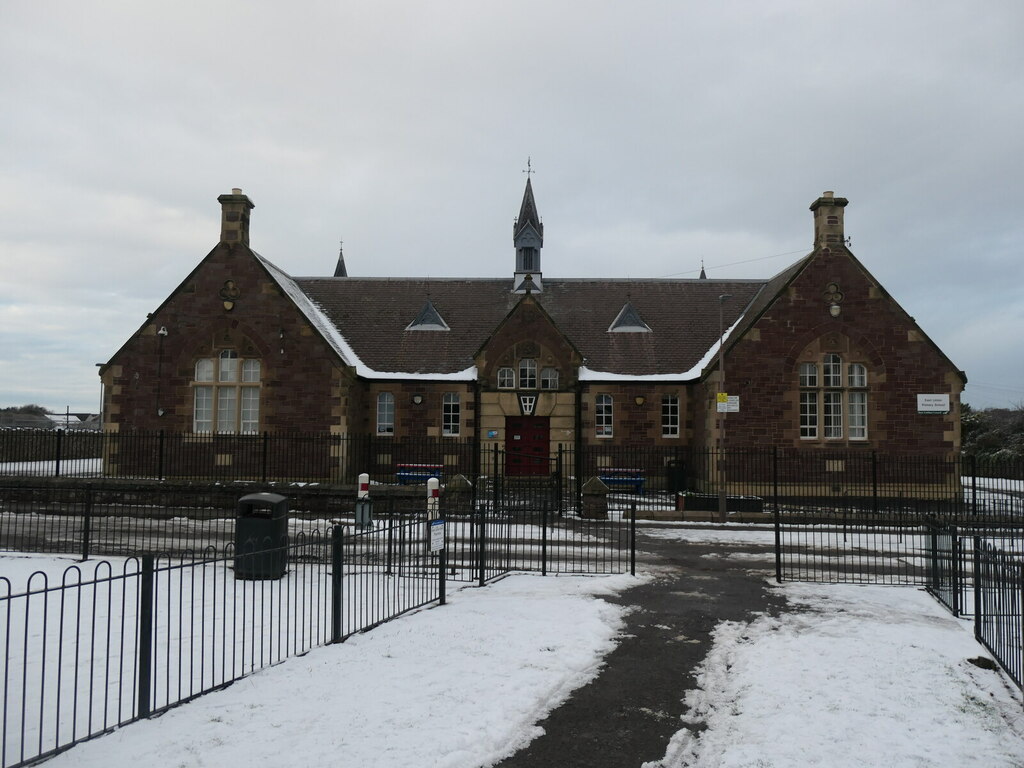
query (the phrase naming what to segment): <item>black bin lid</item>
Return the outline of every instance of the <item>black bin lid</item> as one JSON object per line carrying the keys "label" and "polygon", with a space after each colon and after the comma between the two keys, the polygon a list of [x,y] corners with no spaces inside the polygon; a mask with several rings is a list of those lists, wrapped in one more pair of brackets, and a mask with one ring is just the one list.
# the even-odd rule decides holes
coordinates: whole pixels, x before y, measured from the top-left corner
{"label": "black bin lid", "polygon": [[249,494],[240,498],[238,502],[239,513],[244,515],[244,510],[268,510],[276,516],[284,516],[287,512],[287,499],[283,495],[272,493],[263,492],[257,493]]}

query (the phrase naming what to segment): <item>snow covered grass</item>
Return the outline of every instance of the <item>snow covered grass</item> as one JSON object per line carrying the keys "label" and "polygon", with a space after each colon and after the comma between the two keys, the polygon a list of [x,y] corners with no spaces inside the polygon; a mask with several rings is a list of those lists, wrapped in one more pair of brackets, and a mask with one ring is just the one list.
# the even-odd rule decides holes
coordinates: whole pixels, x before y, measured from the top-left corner
{"label": "snow covered grass", "polygon": [[714,647],[701,666],[697,688],[686,694],[687,724],[706,724],[707,729],[697,734],[686,728],[676,733],[662,761],[647,764],[649,768],[780,768],[784,766],[1014,766],[1024,765],[1024,719],[1019,695],[999,672],[977,667],[968,660],[986,655],[972,637],[969,623],[952,618],[928,595],[917,589],[867,586],[788,584],[779,588],[789,603],[789,611],[779,617],[761,616],[749,623],[725,622],[716,629]]}
{"label": "snow covered grass", "polygon": [[[602,658],[620,641],[625,610],[600,598],[640,582],[632,577],[545,577],[517,574],[478,589],[449,590],[449,605],[422,611],[250,676],[225,689],[77,747],[49,763],[56,768],[105,768],[247,765],[484,768],[523,747],[541,732],[537,722],[599,672]],[[696,689],[678,692],[689,711],[662,759],[647,768],[801,768],[805,766],[1024,766],[1024,720],[1020,695],[999,672],[977,667],[967,660],[985,655],[966,621],[954,619],[928,595],[912,587],[786,584],[774,587],[789,605],[778,617],[760,615],[747,622],[724,622],[715,630],[713,647],[700,667]],[[722,546],[748,568],[757,566],[753,551],[772,544],[772,531],[646,528],[644,534]],[[708,726],[695,735],[692,726]]]}
{"label": "snow covered grass", "polygon": [[[40,476],[53,477],[57,470],[57,462],[52,460],[45,460],[41,461],[17,461],[0,463],[0,475],[21,476]],[[61,462],[61,475],[77,477],[98,477],[102,475],[102,458],[72,459],[66,459]]]}
{"label": "snow covered grass", "polygon": [[[127,558],[76,564],[65,558],[23,556],[4,558],[0,592],[0,645],[7,652],[3,669],[3,764],[41,754],[134,718],[138,684],[139,601],[142,590],[139,559]],[[158,558],[153,581],[152,665],[150,701],[154,708],[165,707],[331,641],[330,568],[324,564],[295,562],[282,580],[237,580],[230,567],[234,559],[177,563]],[[410,563],[396,565],[396,575],[384,576],[381,569],[349,565],[341,578],[339,629],[344,636],[436,599],[439,587],[435,568],[428,573]]]}
{"label": "snow covered grass", "polygon": [[379,766],[432,766],[452,768],[489,765],[521,748],[540,733],[536,722],[599,672],[601,658],[614,647],[625,610],[598,598],[639,582],[635,577],[548,577],[514,575],[482,589],[465,589],[451,593],[447,606],[419,612],[349,639],[345,644],[321,648],[240,681],[229,688],[80,746],[48,763],[56,768],[116,768],[196,766]]}

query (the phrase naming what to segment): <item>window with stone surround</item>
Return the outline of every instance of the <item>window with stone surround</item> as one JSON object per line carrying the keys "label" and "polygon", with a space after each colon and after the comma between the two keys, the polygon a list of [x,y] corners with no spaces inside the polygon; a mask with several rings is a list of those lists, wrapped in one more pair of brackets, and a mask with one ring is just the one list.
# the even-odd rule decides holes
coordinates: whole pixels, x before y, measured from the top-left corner
{"label": "window with stone surround", "polygon": [[798,382],[800,387],[799,402],[799,438],[806,440],[824,439],[829,440],[866,440],[868,419],[868,379],[866,365],[859,363],[851,363],[845,366],[840,354],[828,353],[822,356],[820,368],[818,362],[802,362],[799,367]]}
{"label": "window with stone surround", "polygon": [[225,349],[216,357],[197,359],[194,370],[193,393],[194,410],[193,417],[193,431],[197,433],[255,433],[259,431],[261,364],[260,360],[251,358],[240,358],[234,349]]}
{"label": "window with stone surround", "polygon": [[597,394],[595,400],[595,433],[597,437],[613,437],[613,399],[611,395],[607,394]]}
{"label": "window with stone surround", "polygon": [[662,400],[661,409],[662,437],[673,438],[679,437],[680,431],[680,421],[679,398],[675,395],[663,395]]}
{"label": "window with stone surround", "polygon": [[537,388],[537,363],[535,359],[531,358],[522,358],[519,362],[519,387],[522,389],[533,389]]}
{"label": "window with stone surround", "polygon": [[387,392],[378,393],[377,402],[377,426],[376,431],[378,435],[393,435],[395,431],[395,398],[393,393]]}
{"label": "window with stone surround", "polygon": [[541,369],[540,380],[541,389],[550,390],[556,390],[559,386],[559,372],[557,368],[551,367],[545,367]]}
{"label": "window with stone surround", "polygon": [[497,376],[497,384],[500,389],[515,389],[515,370],[511,367],[502,367],[498,369]]}
{"label": "window with stone surround", "polygon": [[458,436],[460,433],[460,422],[461,416],[460,397],[458,393],[444,393],[443,397],[442,420],[442,432],[444,436]]}

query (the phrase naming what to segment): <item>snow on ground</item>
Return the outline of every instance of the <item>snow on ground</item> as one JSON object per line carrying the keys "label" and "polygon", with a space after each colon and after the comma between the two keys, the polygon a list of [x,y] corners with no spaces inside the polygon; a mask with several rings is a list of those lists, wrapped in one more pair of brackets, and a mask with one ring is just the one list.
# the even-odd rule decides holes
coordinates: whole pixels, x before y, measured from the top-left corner
{"label": "snow on ground", "polygon": [[[224,690],[80,746],[48,763],[56,768],[200,767],[247,768],[251,765],[482,768],[521,748],[541,732],[536,722],[596,674],[622,626],[623,609],[599,599],[638,582],[630,577],[545,577],[517,574],[480,589],[468,588],[451,593],[449,606],[422,611],[248,677]],[[712,649],[700,668],[697,689],[679,693],[688,708],[687,721],[708,724],[696,737],[685,727],[674,736],[662,761],[646,764],[648,768],[780,768],[867,766],[1024,766],[1024,718],[1020,694],[1000,672],[978,668],[967,659],[988,656],[973,638],[970,622],[952,618],[931,596],[911,587],[787,583],[776,587],[790,605],[780,616],[719,624]],[[689,541],[771,544],[772,531],[658,528],[644,535],[674,535]]]}
{"label": "snow on ground", "polygon": [[696,737],[687,729],[676,734],[663,761],[647,764],[649,768],[778,768],[794,766],[1024,766],[1024,721],[1019,694],[999,672],[981,669],[967,660],[988,654],[974,641],[968,622],[954,619],[923,591],[902,587],[788,584],[780,588],[794,611],[777,618],[762,616],[749,623],[725,622],[715,630],[715,647],[702,664],[697,689],[686,694],[690,723],[707,722],[708,729]]}
{"label": "snow on ground", "polygon": [[418,612],[349,639],[345,644],[320,649],[244,679],[224,690],[171,710],[159,718],[126,726],[107,736],[80,745],[47,764],[56,768],[113,768],[242,767],[269,765],[308,767],[323,765],[371,767],[432,766],[451,768],[488,765],[521,748],[540,733],[536,722],[598,673],[602,657],[614,647],[625,609],[597,598],[639,583],[635,577],[545,577],[517,574],[480,589],[466,588],[449,595],[449,605]]}
{"label": "snow on ground", "polygon": [[[51,477],[56,475],[58,466],[56,461],[45,460],[43,461],[24,461],[4,462],[0,463],[0,475],[29,476],[46,476]],[[61,462],[61,475],[65,476],[86,477],[99,477],[102,473],[102,458],[86,458],[84,459],[66,459]]]}
{"label": "snow on ground", "polygon": [[770,528],[755,529],[748,524],[723,524],[710,527],[706,524],[688,525],[676,523],[670,527],[644,527],[643,534],[648,537],[705,544],[725,544],[733,546],[748,544],[756,544],[770,547],[774,547],[774,530]]}

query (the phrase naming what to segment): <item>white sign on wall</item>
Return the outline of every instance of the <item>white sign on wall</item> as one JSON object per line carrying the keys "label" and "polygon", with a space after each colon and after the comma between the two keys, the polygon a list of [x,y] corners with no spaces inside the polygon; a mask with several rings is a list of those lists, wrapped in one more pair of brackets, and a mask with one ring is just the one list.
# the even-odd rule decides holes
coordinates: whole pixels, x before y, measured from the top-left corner
{"label": "white sign on wall", "polygon": [[917,408],[919,414],[948,414],[950,411],[950,399],[948,394],[917,394]]}
{"label": "white sign on wall", "polygon": [[717,412],[723,413],[726,412],[740,412],[739,396],[730,396],[725,393],[717,393]]}

